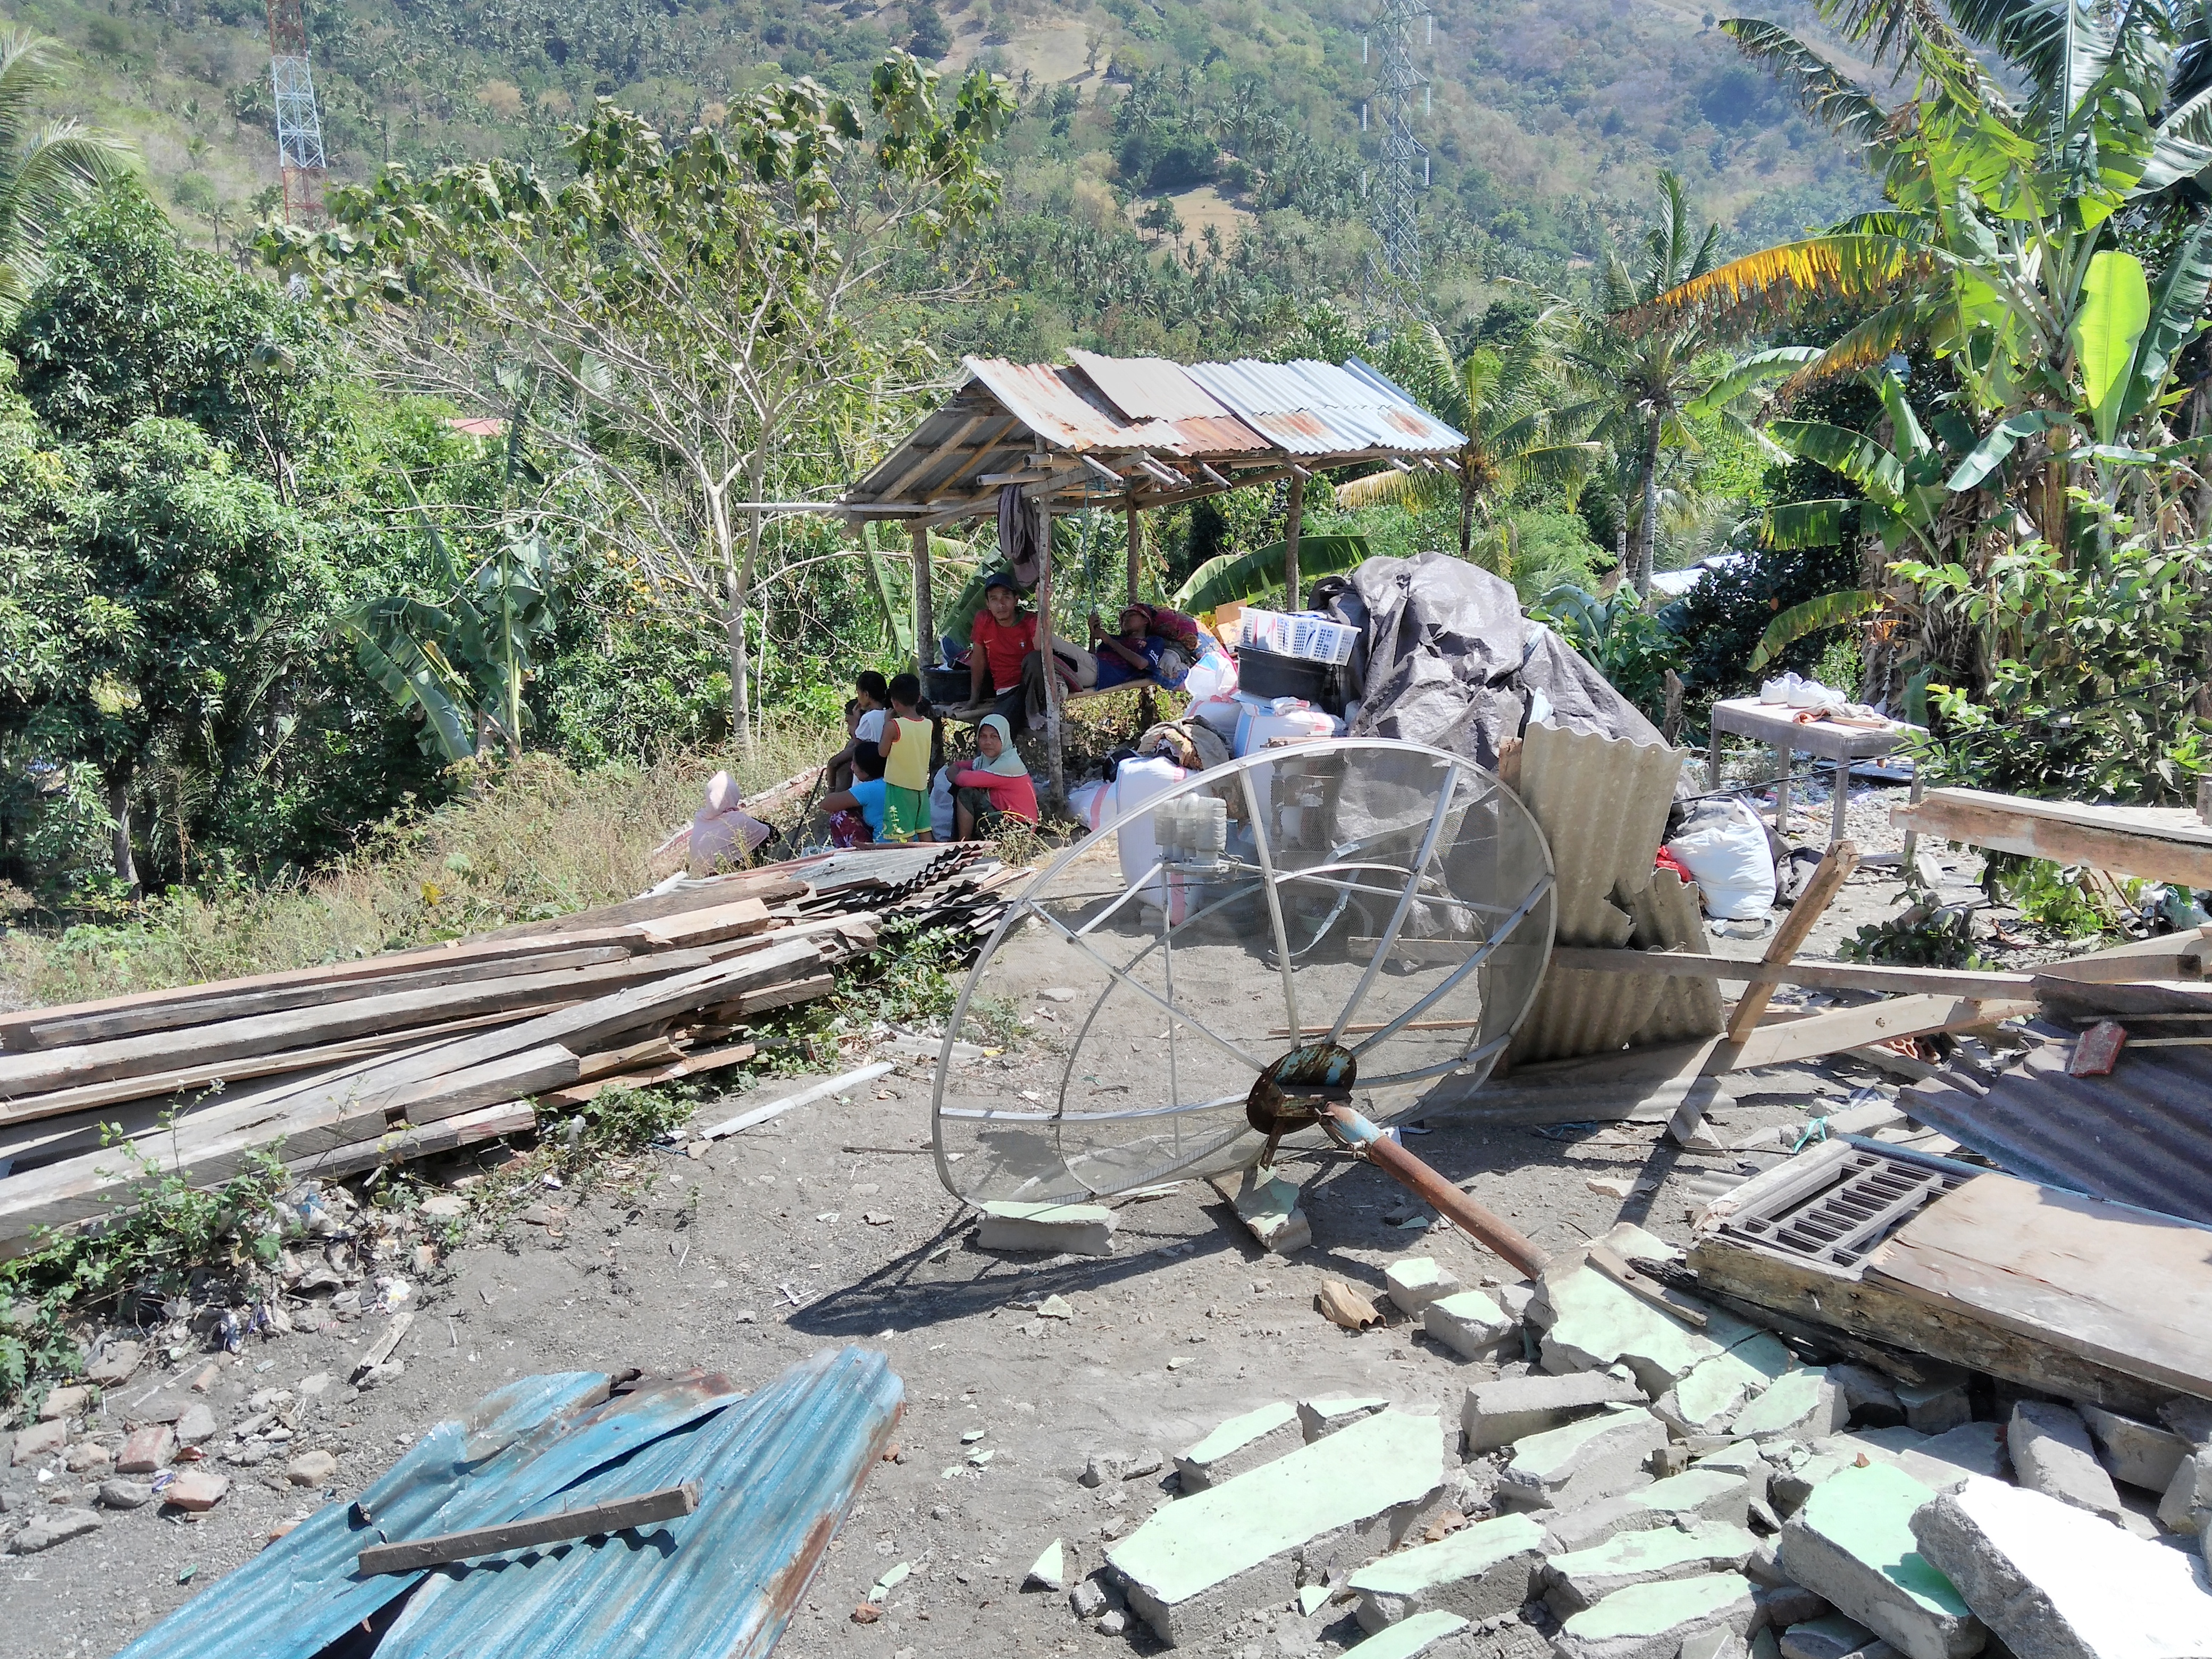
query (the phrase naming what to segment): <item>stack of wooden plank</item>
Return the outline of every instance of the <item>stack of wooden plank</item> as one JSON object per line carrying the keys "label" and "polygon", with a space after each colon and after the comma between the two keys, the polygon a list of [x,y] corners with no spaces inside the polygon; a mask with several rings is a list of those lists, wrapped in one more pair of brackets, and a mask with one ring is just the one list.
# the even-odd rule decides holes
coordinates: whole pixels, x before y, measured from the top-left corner
{"label": "stack of wooden plank", "polygon": [[151,1168],[204,1187],[228,1179],[256,1152],[272,1150],[300,1174],[338,1175],[530,1129],[538,1105],[580,1105],[607,1088],[667,1080],[741,1063],[755,1052],[744,1039],[750,1019],[829,993],[836,965],[874,948],[886,924],[952,927],[980,944],[1028,871],[1000,866],[981,845],[936,845],[825,854],[658,891],[633,901],[419,949],[318,967],[0,1016],[0,1257],[27,1249],[39,1231],[100,1217],[127,1200]]}

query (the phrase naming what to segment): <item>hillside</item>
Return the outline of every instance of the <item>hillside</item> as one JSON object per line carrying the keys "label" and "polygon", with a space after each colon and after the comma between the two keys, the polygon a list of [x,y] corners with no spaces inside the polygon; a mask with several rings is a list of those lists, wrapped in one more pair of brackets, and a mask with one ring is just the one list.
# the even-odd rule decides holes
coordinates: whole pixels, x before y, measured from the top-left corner
{"label": "hillside", "polygon": [[[675,130],[714,118],[725,100],[770,75],[803,73],[851,87],[884,48],[922,39],[950,69],[983,60],[1015,78],[1029,113],[1009,140],[1018,206],[1054,199],[1126,225],[1151,198],[1170,198],[1155,225],[1203,258],[1208,227],[1225,244],[1260,211],[1291,207],[1341,246],[1374,139],[1358,128],[1372,70],[1361,64],[1361,4],[1328,1],[961,0],[831,6],[808,0],[311,0],[307,13],[334,179],[362,180],[387,158],[417,168],[489,154],[550,156],[565,121],[595,94],[611,94]],[[1494,244],[1494,265],[1588,257],[1601,225],[1639,215],[1658,165],[1680,171],[1702,207],[1749,240],[1828,217],[1868,193],[1855,164],[1737,57],[1696,0],[1440,0],[1433,45],[1425,52],[1434,100],[1423,129],[1432,151],[1431,240],[1443,246]],[[141,147],[158,193],[194,234],[222,240],[266,210],[274,179],[264,14],[255,0],[3,0],[0,12],[61,37],[86,59],[80,111],[128,135]],[[1161,143],[1131,143],[1126,101],[1135,94]],[[1803,27],[1806,8],[1790,0],[1767,13]],[[1206,144],[1177,146],[1184,127],[1208,129]]]}

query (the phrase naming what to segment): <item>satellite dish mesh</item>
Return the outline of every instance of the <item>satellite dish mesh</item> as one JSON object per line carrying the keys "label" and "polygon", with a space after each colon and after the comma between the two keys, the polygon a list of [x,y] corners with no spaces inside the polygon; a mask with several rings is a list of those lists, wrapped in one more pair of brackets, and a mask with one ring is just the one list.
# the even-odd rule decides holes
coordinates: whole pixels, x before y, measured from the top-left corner
{"label": "satellite dish mesh", "polygon": [[1255,1078],[1290,1051],[1316,1042],[1340,1045],[1356,1060],[1355,1103],[1375,1121],[1414,1115],[1433,1095],[1456,1098],[1483,1081],[1534,999],[1554,935],[1554,876],[1546,837],[1516,794],[1469,760],[1417,744],[1350,738],[1272,749],[1185,779],[1130,807],[1143,775],[1124,769],[1121,813],[1046,866],[1009,908],[961,994],[937,1067],[933,1106],[938,1170],[946,1188],[966,1200],[1074,1201],[1249,1165],[1264,1146],[1244,1111]]}

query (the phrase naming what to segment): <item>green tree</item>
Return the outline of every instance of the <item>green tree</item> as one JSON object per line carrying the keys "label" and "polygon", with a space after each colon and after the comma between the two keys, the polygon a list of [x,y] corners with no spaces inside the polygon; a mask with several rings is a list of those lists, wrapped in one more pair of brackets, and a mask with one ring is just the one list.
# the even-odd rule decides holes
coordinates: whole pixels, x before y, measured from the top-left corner
{"label": "green tree", "polygon": [[40,281],[47,243],[71,207],[100,182],[121,174],[133,152],[115,136],[70,118],[41,122],[38,112],[49,94],[64,87],[68,58],[60,43],[25,27],[0,25],[0,323],[10,317]]}
{"label": "green tree", "polygon": [[1493,516],[1521,488],[1534,483],[1554,486],[1570,498],[1603,455],[1601,443],[1563,439],[1551,406],[1559,392],[1554,333],[1560,312],[1547,311],[1504,347],[1477,343],[1455,360],[1440,330],[1426,322],[1411,335],[1401,354],[1411,388],[1430,410],[1464,435],[1450,469],[1378,472],[1337,487],[1338,504],[1354,507],[1391,500],[1419,507],[1455,507],[1460,556],[1474,558],[1477,523],[1484,532],[1489,565],[1509,577],[1514,573]]}
{"label": "green tree", "polygon": [[390,387],[440,394],[484,416],[532,422],[535,437],[564,453],[571,478],[605,501],[591,527],[671,606],[720,617],[726,632],[734,721],[749,732],[748,607],[756,595],[767,502],[840,483],[886,412],[934,368],[927,351],[899,339],[921,305],[952,297],[967,280],[944,258],[948,234],[975,223],[997,202],[999,182],[981,156],[1013,112],[1005,81],[977,70],[945,99],[936,71],[899,52],[876,67],[865,125],[859,110],[808,80],[769,86],[732,112],[729,131],[697,130],[672,146],[637,117],[603,99],[571,137],[574,178],[559,183],[507,161],[453,167],[419,183],[392,168],[373,188],[335,193],[329,232],[271,231],[268,252],[285,266],[311,273],[352,316]]}
{"label": "green tree", "polygon": [[1711,270],[1720,231],[1717,222],[1695,234],[1678,175],[1661,173],[1657,221],[1645,235],[1640,263],[1633,268],[1609,248],[1597,281],[1599,313],[1585,317],[1567,343],[1567,362],[1587,400],[1559,417],[1611,447],[1630,483],[1635,536],[1629,574],[1638,596],[1649,595],[1660,515],[1662,453],[1669,447],[1694,452],[1700,447],[1687,411],[1711,390],[1725,363],[1716,363],[1717,333],[1705,316],[1692,308],[1659,312],[1653,303]]}

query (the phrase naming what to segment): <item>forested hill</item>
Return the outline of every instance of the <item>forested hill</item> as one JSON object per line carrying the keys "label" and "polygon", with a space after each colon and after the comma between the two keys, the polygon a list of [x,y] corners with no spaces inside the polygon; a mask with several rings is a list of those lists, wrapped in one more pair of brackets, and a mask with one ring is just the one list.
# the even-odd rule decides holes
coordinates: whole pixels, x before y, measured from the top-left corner
{"label": "forested hill", "polygon": [[[922,0],[823,4],[812,0],[308,0],[308,24],[334,177],[362,180],[387,159],[417,168],[489,154],[550,156],[566,123],[596,94],[612,95],[671,130],[687,129],[767,76],[803,73],[850,88],[888,46],[912,46],[954,69],[981,59],[1015,80],[1025,107],[1007,146],[1014,204],[1176,247],[1194,268],[1260,216],[1273,215],[1288,258],[1357,264],[1349,227],[1377,135],[1359,129],[1374,69],[1361,61],[1365,0]],[[1706,0],[1437,0],[1436,30],[1417,58],[1432,78],[1431,234],[1443,252],[1483,251],[1487,270],[1553,276],[1597,250],[1602,226],[1641,220],[1656,167],[1681,173],[1694,199],[1746,244],[1771,240],[1869,198],[1864,176],[1714,28]],[[86,60],[77,103],[139,144],[158,192],[191,234],[224,241],[268,209],[274,162],[263,0],[0,0],[0,12],[65,40]],[[1805,28],[1800,0],[1749,9]]]}

